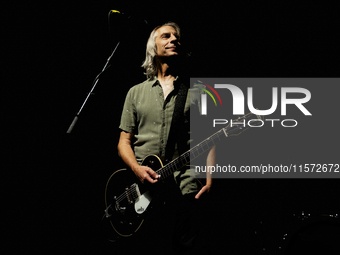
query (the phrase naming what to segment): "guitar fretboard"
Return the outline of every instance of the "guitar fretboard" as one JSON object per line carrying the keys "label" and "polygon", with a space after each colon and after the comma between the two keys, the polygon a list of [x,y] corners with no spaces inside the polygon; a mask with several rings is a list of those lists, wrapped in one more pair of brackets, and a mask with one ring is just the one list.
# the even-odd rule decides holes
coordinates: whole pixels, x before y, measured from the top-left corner
{"label": "guitar fretboard", "polygon": [[221,130],[217,132],[203,141],[184,153],[182,155],[175,159],[170,162],[160,169],[156,171],[158,173],[157,174],[161,175],[161,179],[165,178],[171,175],[177,170],[188,164],[191,161],[198,157],[204,153],[209,150],[223,139],[226,138],[225,130],[221,128]]}
{"label": "guitar fretboard", "polygon": [[173,174],[177,170],[188,164],[188,163],[201,155],[212,148],[214,146],[225,138],[229,136],[234,136],[239,134],[249,128],[244,124],[252,118],[252,126],[260,125],[263,122],[261,116],[256,115],[252,113],[248,113],[246,116],[240,117],[235,121],[234,120],[234,125],[228,126],[220,130],[214,134],[198,144],[177,158],[173,160],[155,172],[161,176],[160,179],[163,179]]}

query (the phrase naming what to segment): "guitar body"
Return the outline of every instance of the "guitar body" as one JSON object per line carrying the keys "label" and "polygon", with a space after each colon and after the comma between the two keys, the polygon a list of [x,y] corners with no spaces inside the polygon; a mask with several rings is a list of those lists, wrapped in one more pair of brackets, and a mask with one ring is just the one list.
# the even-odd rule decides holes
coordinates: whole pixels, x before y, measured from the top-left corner
{"label": "guitar body", "polygon": [[[136,233],[143,223],[145,215],[149,208],[151,208],[151,202],[153,197],[155,196],[157,185],[153,184],[142,184],[130,169],[122,169],[113,173],[108,180],[105,189],[105,204],[106,208],[105,212],[105,216],[109,221],[111,226],[118,236],[125,237],[131,236]],[[163,166],[160,158],[154,155],[149,155],[143,160],[142,165],[147,166],[155,170],[159,169]],[[135,179],[136,183],[132,183]]]}
{"label": "guitar body", "polygon": [[[150,167],[160,176],[157,183],[151,184],[148,182],[141,184],[132,171],[124,169],[117,171],[111,175],[107,183],[105,191],[105,206],[106,206],[104,218],[110,222],[110,226],[114,229],[118,236],[127,237],[131,236],[136,233],[143,223],[146,212],[155,204],[153,197],[162,193],[165,189],[159,189],[160,185],[164,183],[165,178],[172,176],[174,172],[186,165],[192,160],[198,157],[218,143],[227,137],[236,136],[248,129],[241,123],[247,123],[251,120],[252,126],[264,124],[262,118],[252,113],[249,113],[242,117],[238,117],[233,123],[215,133],[180,156],[163,166],[162,162],[159,157],[152,155],[147,156],[143,161],[142,165]],[[134,179],[136,182],[132,183]]]}

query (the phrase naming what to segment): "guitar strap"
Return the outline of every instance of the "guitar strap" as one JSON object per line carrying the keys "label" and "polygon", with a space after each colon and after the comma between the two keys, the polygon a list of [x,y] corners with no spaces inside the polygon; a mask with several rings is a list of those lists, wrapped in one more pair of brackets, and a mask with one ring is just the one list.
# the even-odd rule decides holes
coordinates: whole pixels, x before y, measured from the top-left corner
{"label": "guitar strap", "polygon": [[183,136],[183,132],[179,132],[181,126],[180,123],[183,123],[184,114],[184,109],[188,91],[188,87],[182,82],[183,83],[180,83],[179,89],[176,100],[172,119],[168,140],[165,151],[165,160],[170,162],[173,156],[176,142],[178,147],[180,146],[180,141],[184,141]]}

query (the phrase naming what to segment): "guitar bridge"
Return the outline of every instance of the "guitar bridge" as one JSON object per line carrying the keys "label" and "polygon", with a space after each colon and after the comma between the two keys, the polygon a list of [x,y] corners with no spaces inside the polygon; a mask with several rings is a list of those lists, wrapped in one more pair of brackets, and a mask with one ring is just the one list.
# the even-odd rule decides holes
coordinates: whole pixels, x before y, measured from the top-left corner
{"label": "guitar bridge", "polygon": [[119,202],[117,200],[115,203],[115,207],[116,211],[118,211],[123,214],[124,214],[127,208],[124,206],[120,206]]}

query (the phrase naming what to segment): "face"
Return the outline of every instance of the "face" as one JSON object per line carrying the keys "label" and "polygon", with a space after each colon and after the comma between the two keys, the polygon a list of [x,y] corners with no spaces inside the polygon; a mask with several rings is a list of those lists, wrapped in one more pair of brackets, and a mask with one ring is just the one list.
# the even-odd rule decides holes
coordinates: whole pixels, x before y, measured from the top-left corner
{"label": "face", "polygon": [[179,37],[175,29],[171,26],[163,26],[157,30],[156,42],[157,52],[157,56],[160,57],[168,57],[176,55],[179,55],[179,47],[180,49]]}

